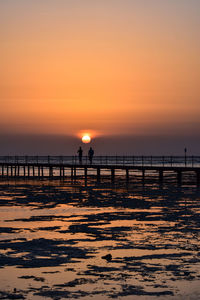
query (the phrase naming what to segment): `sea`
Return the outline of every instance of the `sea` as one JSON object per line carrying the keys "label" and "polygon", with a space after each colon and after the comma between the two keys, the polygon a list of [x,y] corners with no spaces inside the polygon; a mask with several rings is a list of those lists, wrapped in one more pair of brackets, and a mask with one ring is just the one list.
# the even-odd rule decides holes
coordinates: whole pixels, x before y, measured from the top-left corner
{"label": "sea", "polygon": [[90,299],[101,300],[105,299],[150,300],[195,300],[200,299],[200,191],[191,176],[185,175],[181,186],[177,186],[176,177],[172,174],[166,174],[161,185],[158,180],[158,174],[150,172],[143,183],[140,173],[130,174],[129,183],[122,172],[116,174],[115,182],[111,182],[110,176],[106,172],[102,174],[101,181],[97,183],[95,173],[90,173],[86,182],[82,174],[77,174],[76,181],[67,176],[64,180],[45,178],[41,179],[5,178],[0,180],[0,299],[54,300],[65,299]]}

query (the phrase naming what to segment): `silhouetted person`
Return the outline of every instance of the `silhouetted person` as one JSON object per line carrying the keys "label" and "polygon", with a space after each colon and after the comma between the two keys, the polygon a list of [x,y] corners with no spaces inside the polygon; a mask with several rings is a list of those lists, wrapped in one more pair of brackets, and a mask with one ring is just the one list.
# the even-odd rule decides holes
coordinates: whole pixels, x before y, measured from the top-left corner
{"label": "silhouetted person", "polygon": [[82,159],[83,151],[81,147],[80,147],[77,152],[79,157],[79,163],[82,164]]}
{"label": "silhouetted person", "polygon": [[94,156],[94,151],[91,146],[88,152],[88,155],[90,163],[91,164],[92,164],[93,154]]}

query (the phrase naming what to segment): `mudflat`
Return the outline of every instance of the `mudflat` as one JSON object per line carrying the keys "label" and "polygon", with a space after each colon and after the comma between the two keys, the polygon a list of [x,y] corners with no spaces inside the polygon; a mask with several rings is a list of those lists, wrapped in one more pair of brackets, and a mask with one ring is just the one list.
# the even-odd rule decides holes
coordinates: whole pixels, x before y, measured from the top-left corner
{"label": "mudflat", "polygon": [[200,194],[200,190],[194,185],[178,187],[172,184],[161,186],[150,183],[144,186],[140,183],[127,185],[119,178],[114,185],[105,180],[98,184],[91,180],[86,185],[80,178],[77,182],[53,180],[1,181],[0,186],[0,268],[0,299],[71,299],[110,299],[114,298],[123,299],[167,299],[200,299],[200,293]]}

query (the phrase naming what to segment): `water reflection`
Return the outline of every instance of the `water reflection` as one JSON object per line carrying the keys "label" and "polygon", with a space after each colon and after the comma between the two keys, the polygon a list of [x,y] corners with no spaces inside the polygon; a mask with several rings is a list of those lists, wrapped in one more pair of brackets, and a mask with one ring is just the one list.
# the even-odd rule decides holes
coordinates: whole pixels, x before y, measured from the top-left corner
{"label": "water reflection", "polygon": [[[200,191],[194,186],[190,185],[178,188],[172,184],[164,184],[161,189],[158,184],[149,183],[144,186],[140,182],[127,185],[121,177],[113,186],[107,179],[97,184],[94,179],[88,180],[87,185],[81,178],[72,184],[71,181],[1,181],[0,188],[0,198],[1,208],[0,212],[1,232],[0,236],[1,288],[0,296],[4,299],[18,298],[25,299],[53,299],[78,298],[89,299],[94,296],[98,299],[120,298],[129,299],[158,299],[182,299],[188,295],[189,299],[200,296],[199,281],[200,252],[199,233],[200,223],[199,210]],[[111,255],[109,260],[103,259],[106,255]]]}

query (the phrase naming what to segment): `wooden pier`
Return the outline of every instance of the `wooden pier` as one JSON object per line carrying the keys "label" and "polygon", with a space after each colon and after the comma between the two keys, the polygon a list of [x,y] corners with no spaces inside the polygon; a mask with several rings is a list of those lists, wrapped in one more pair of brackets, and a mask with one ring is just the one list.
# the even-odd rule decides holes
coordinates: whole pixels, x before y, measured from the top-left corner
{"label": "wooden pier", "polygon": [[15,178],[19,177],[30,178],[42,178],[47,177],[51,179],[55,177],[54,172],[58,171],[56,176],[63,179],[69,176],[73,179],[76,179],[78,171],[83,170],[85,180],[87,180],[89,170],[95,170],[97,182],[101,180],[102,170],[109,170],[110,178],[113,183],[115,180],[115,175],[117,170],[124,170],[127,183],[130,179],[130,171],[135,170],[141,172],[142,180],[145,183],[145,173],[148,171],[156,171],[158,174],[158,179],[160,183],[163,183],[165,173],[170,171],[175,173],[177,178],[177,182],[180,186],[182,183],[182,176],[184,172],[192,172],[196,177],[196,184],[200,186],[200,156],[123,156],[95,156],[91,162],[89,161],[87,156],[85,156],[80,160],[78,156],[0,156],[0,178]]}

